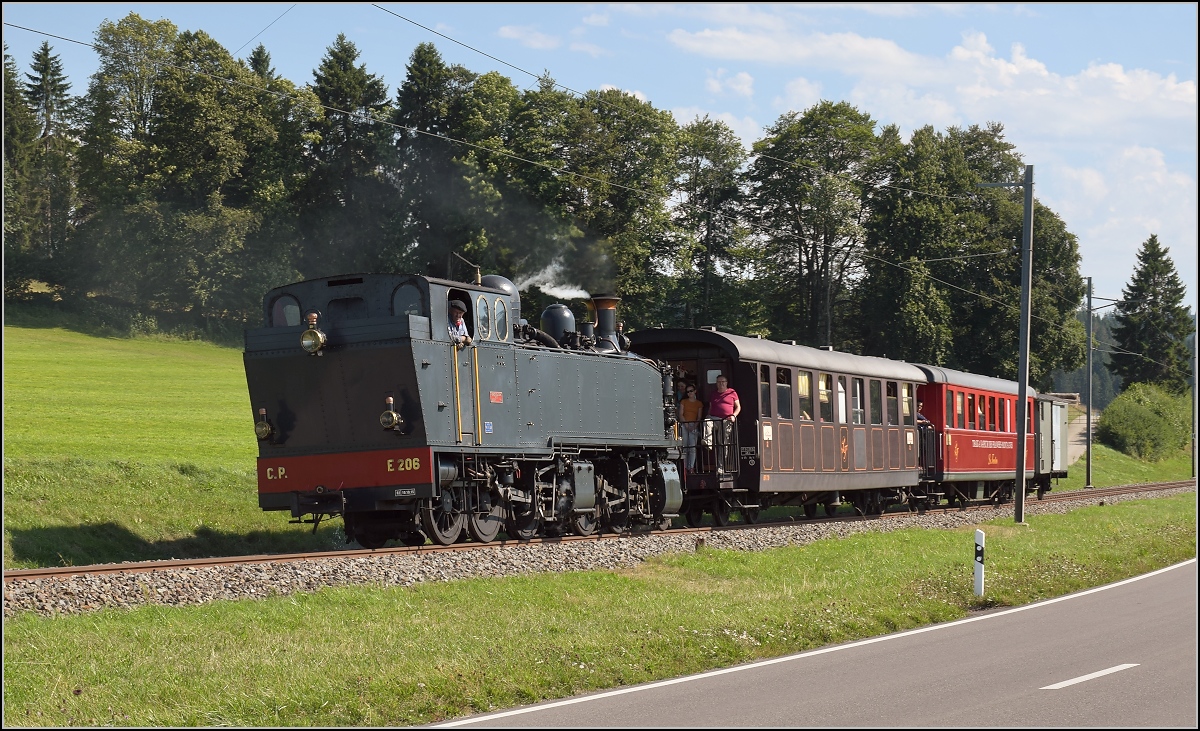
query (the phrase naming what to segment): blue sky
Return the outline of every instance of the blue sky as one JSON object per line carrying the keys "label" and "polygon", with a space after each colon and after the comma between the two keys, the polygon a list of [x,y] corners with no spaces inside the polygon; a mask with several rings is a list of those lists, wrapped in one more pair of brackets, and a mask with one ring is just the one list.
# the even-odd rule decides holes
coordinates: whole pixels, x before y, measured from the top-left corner
{"label": "blue sky", "polygon": [[[896,123],[905,135],[927,124],[939,129],[1000,121],[1026,163],[1034,165],[1036,195],[1061,215],[1080,242],[1083,275],[1094,277],[1096,296],[1116,298],[1129,278],[1138,245],[1154,232],[1169,249],[1195,309],[1197,273],[1197,4],[805,5],[404,4],[256,3],[3,3],[3,21],[87,43],[100,22],[136,12],[148,19],[167,18],[184,30],[204,30],[241,58],[263,42],[279,74],[305,84],[339,31],[357,45],[369,72],[382,76],[392,90],[403,80],[407,59],[418,42],[434,42],[446,60],[481,73],[497,69],[524,87],[534,78],[513,68],[550,73],[559,83],[579,91],[610,86],[633,92],[686,122],[703,113],[726,121],[749,145],[785,111],[805,109],[821,99],[850,102],[883,124]],[[5,26],[5,43],[23,71],[43,39],[61,56],[75,93],[82,93],[97,64],[94,52],[84,46]],[[393,15],[381,7],[501,60],[496,61]]]}

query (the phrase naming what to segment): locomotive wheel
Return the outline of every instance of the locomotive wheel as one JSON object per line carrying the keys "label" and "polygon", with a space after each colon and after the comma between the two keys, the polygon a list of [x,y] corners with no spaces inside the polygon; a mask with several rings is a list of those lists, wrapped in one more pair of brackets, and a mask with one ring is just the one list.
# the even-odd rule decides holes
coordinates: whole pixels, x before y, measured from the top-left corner
{"label": "locomotive wheel", "polygon": [[482,543],[488,543],[496,538],[504,524],[504,510],[502,505],[498,503],[493,503],[489,512],[471,512],[467,520],[467,529],[470,536],[473,540]]}
{"label": "locomotive wheel", "polygon": [[704,510],[702,505],[697,502],[691,502],[685,514],[685,519],[688,526],[692,528],[700,528],[703,523]]}
{"label": "locomotive wheel", "polygon": [[540,527],[540,523],[535,505],[531,502],[514,502],[509,503],[508,515],[505,524],[505,531],[510,538],[518,540],[529,540],[537,536]]}
{"label": "locomotive wheel", "polygon": [[729,502],[723,499],[717,499],[714,505],[712,513],[715,526],[727,526],[729,523],[731,508]]}
{"label": "locomotive wheel", "polygon": [[421,511],[422,526],[425,532],[433,542],[445,546],[451,545],[458,541],[462,533],[467,516],[463,509],[462,491],[457,489],[443,491],[440,497],[432,499]]}
{"label": "locomotive wheel", "polygon": [[582,514],[570,521],[570,525],[572,532],[576,535],[584,537],[590,536],[594,534],[598,526],[598,522],[593,514]]}
{"label": "locomotive wheel", "polygon": [[817,507],[818,507],[816,503],[809,503],[803,505],[803,511],[806,519],[815,519],[817,512]]}

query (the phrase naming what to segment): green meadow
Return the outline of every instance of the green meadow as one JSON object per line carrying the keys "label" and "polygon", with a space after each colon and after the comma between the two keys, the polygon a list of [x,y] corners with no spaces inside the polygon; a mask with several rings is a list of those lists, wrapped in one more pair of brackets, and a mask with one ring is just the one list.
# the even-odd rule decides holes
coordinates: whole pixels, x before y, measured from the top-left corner
{"label": "green meadow", "polygon": [[5,621],[4,725],[261,726],[405,725],[415,724],[717,668],[965,617],[974,609],[1021,604],[1107,583],[1194,558],[1196,493],[1085,508],[1062,515],[1031,516],[1026,527],[1006,519],[986,524],[988,555],[986,594],[977,599],[972,592],[973,526],[943,531],[911,529],[884,534],[872,533],[759,552],[701,551],[654,559],[627,570],[479,579],[392,588],[366,586],[180,608],[156,606],[47,618],[23,614]]}
{"label": "green meadow", "polygon": [[330,548],[342,545],[338,524],[324,526],[316,533],[288,523],[284,515],[258,510],[255,480],[256,441],[239,350],[196,341],[97,337],[63,329],[4,327],[4,569]]}

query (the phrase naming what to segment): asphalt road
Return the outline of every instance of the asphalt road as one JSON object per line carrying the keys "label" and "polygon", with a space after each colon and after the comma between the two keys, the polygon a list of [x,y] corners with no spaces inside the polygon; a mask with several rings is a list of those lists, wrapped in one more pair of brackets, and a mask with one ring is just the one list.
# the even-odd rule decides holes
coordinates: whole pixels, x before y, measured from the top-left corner
{"label": "asphalt road", "polygon": [[1194,560],[1141,577],[1036,604],[974,616],[967,619],[723,670],[447,722],[442,726],[505,727],[643,726],[648,727],[800,726],[1078,726],[1197,727],[1197,564]]}

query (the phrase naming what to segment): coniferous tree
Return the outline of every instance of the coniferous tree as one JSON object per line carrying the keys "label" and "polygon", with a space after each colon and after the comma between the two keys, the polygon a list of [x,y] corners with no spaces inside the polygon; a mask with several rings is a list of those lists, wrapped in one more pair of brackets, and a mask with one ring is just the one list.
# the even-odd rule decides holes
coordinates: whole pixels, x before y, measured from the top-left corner
{"label": "coniferous tree", "polygon": [[6,298],[24,295],[35,275],[31,246],[35,226],[36,192],[31,189],[30,181],[38,132],[38,123],[25,98],[16,65],[4,44],[3,106],[4,126],[3,147],[4,151],[3,172],[4,196],[4,293]]}
{"label": "coniferous tree", "polygon": [[302,194],[300,231],[304,234],[298,265],[305,276],[314,277],[371,268],[390,239],[390,221],[396,198],[394,189],[385,179],[391,130],[385,123],[389,112],[386,85],[381,77],[368,73],[365,64],[356,63],[361,52],[343,34],[339,34],[313,73],[315,82],[310,87],[324,107],[323,117],[316,122],[309,150],[315,163]]}
{"label": "coniferous tree", "polygon": [[1114,369],[1124,380],[1126,386],[1136,383],[1150,383],[1176,391],[1186,388],[1191,371],[1187,339],[1194,329],[1191,313],[1182,303],[1186,291],[1169,255],[1169,249],[1160,244],[1156,235],[1152,234],[1142,245],[1137,255],[1137,265],[1117,307],[1113,338],[1119,350],[1111,355]]}
{"label": "coniferous tree", "polygon": [[53,54],[49,42],[44,42],[34,54],[30,73],[26,74],[25,94],[39,124],[39,138],[36,145],[30,182],[32,190],[36,192],[36,216],[38,224],[31,244],[38,278],[53,285],[62,285],[69,267],[62,260],[68,246],[73,227],[72,214],[76,207],[75,152],[76,144],[69,130],[70,86],[65,76],[60,58]]}

